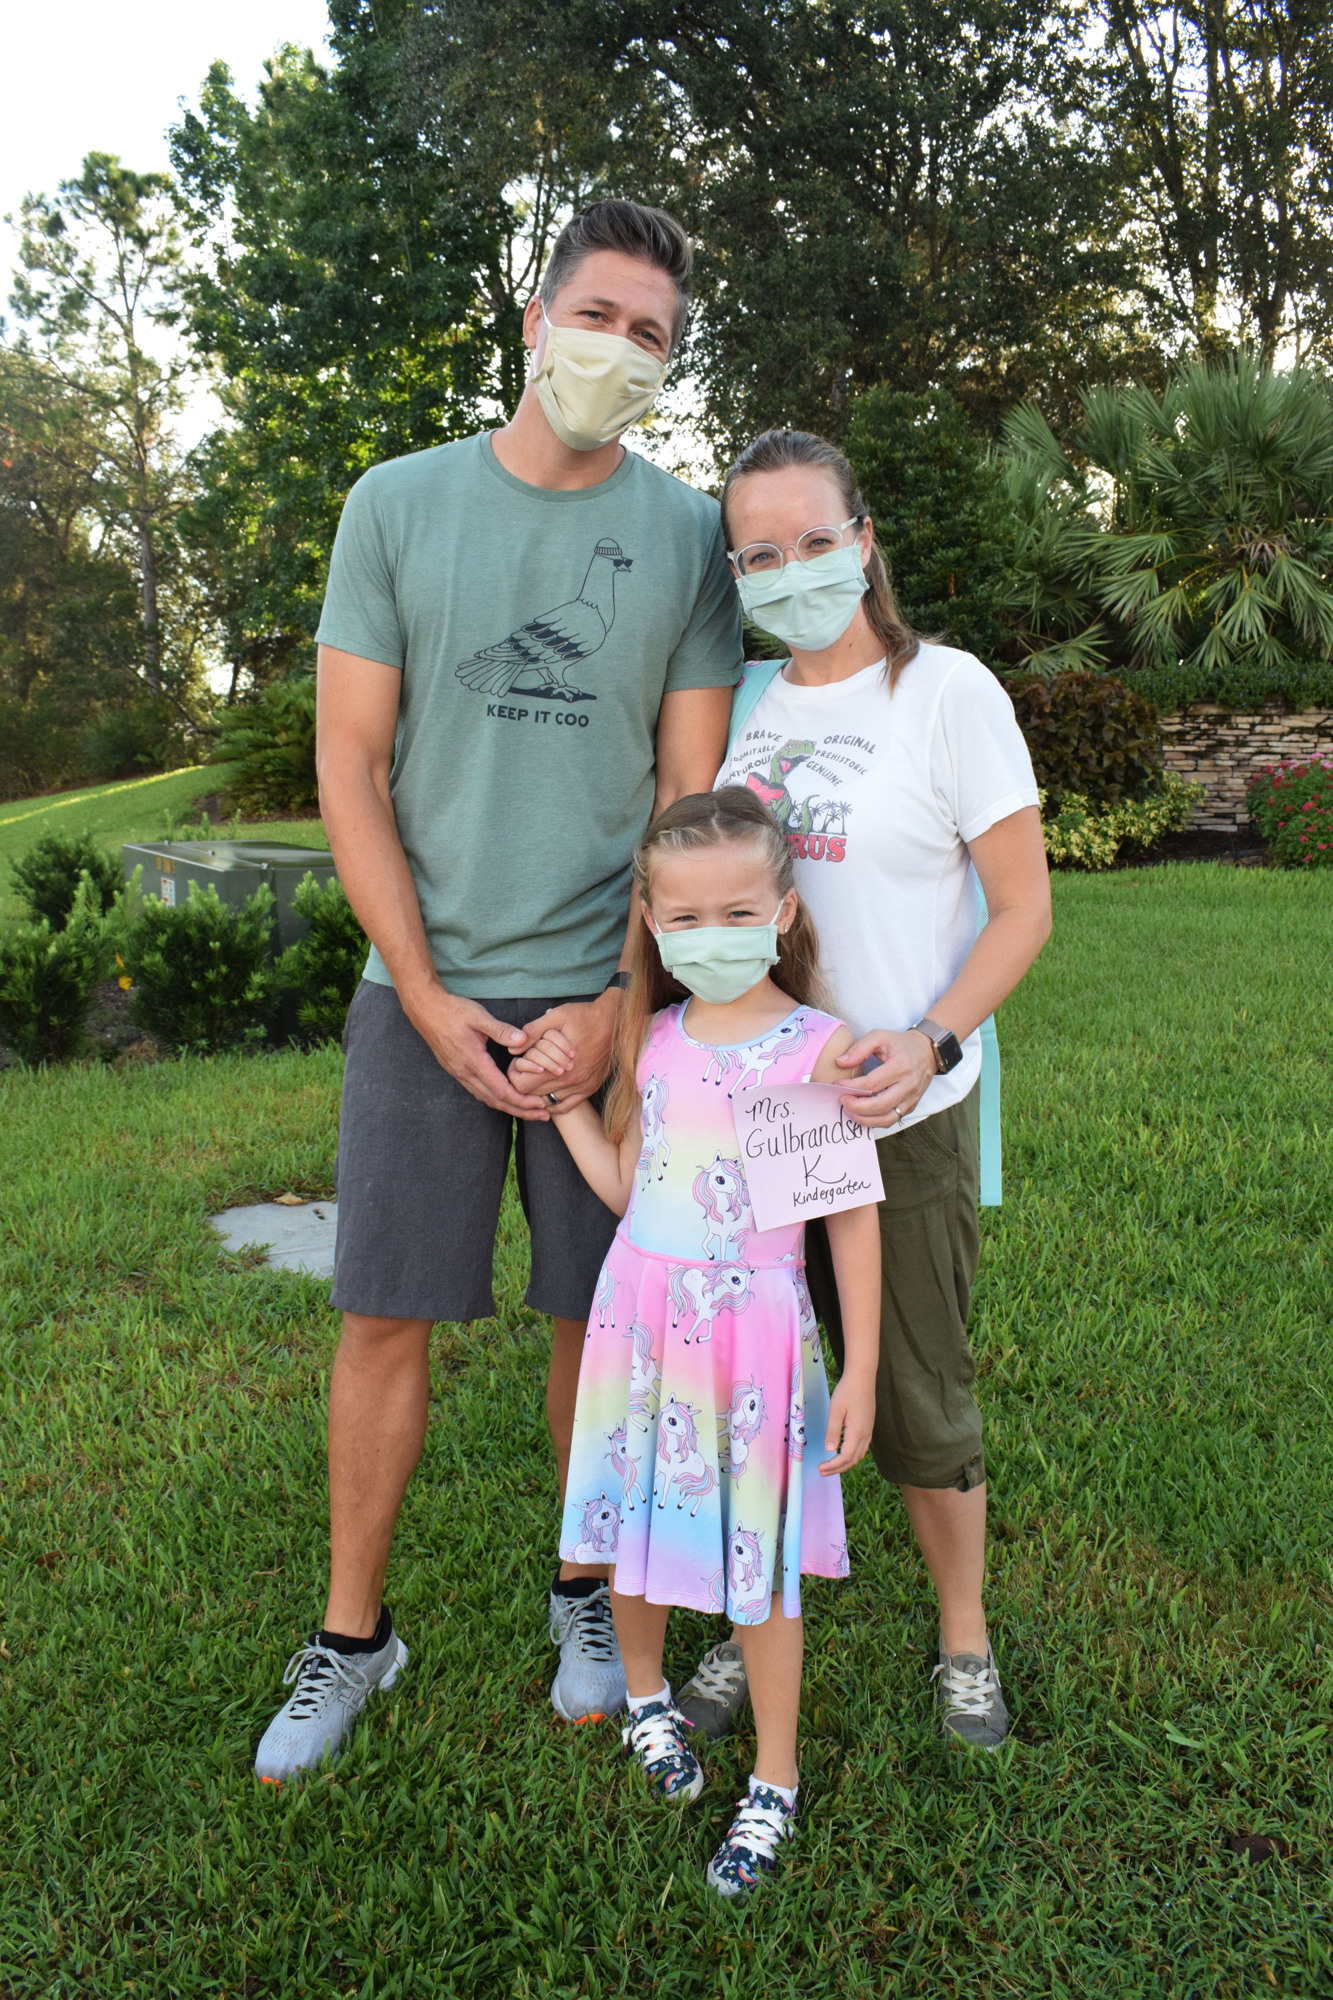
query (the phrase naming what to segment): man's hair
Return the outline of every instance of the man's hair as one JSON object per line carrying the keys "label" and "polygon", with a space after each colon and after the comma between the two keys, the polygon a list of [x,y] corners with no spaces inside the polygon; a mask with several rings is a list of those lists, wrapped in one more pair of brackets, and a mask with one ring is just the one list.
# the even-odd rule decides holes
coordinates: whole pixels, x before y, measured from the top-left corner
{"label": "man's hair", "polygon": [[667,273],[676,288],[677,300],[671,339],[673,352],[683,334],[691,304],[692,249],[684,229],[668,212],[625,199],[604,199],[590,205],[572,218],[556,240],[539,287],[539,295],[548,312],[558,292],[573,278],[584,259],[594,251],[613,250],[638,258]]}

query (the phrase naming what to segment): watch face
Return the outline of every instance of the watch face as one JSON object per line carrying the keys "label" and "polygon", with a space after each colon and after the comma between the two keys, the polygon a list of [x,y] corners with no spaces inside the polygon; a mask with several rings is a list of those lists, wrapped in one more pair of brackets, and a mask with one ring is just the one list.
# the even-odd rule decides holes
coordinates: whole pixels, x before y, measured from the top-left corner
{"label": "watch face", "polygon": [[956,1035],[950,1030],[935,1044],[940,1072],[947,1073],[959,1065],[963,1059],[963,1051]]}

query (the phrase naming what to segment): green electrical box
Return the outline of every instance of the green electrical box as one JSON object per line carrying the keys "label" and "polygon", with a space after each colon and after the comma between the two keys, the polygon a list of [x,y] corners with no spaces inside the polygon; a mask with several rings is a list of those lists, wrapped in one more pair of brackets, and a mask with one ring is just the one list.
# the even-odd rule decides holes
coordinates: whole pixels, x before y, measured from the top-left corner
{"label": "green electrical box", "polygon": [[309,927],[292,906],[296,889],[308,870],[322,886],[336,873],[330,851],[275,841],[195,841],[128,843],[123,845],[123,867],[127,881],[141,865],[143,895],[173,905],[186,901],[192,881],[202,888],[215,887],[221,902],[240,907],[263,883],[275,893],[273,948],[276,953],[299,941]]}

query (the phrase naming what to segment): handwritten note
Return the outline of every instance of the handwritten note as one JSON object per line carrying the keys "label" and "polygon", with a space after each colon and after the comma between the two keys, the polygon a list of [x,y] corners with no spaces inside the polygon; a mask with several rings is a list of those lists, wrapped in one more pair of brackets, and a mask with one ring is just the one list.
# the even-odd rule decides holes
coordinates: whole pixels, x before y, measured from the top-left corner
{"label": "handwritten note", "polygon": [[873,1135],[842,1112],[839,1085],[804,1083],[773,1089],[760,1086],[735,1093],[733,1103],[736,1129],[756,1227],[761,1231],[882,1200],[883,1188]]}

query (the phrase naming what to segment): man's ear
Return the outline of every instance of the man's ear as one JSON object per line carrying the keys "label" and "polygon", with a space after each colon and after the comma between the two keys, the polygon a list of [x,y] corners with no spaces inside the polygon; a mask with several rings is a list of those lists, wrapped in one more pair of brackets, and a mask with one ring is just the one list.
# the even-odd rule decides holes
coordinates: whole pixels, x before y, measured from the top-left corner
{"label": "man's ear", "polygon": [[542,302],[539,294],[534,294],[524,311],[522,326],[524,344],[527,349],[535,351],[542,321]]}

